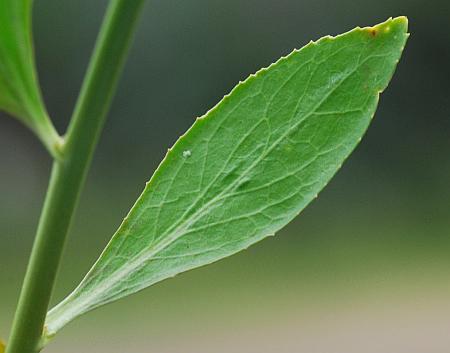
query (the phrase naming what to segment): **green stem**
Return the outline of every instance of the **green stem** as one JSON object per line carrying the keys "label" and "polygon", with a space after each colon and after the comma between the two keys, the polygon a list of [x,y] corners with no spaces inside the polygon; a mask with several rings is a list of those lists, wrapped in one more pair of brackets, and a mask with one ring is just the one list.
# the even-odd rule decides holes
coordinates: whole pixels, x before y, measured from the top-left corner
{"label": "green stem", "polygon": [[6,353],[35,353],[41,349],[45,318],[69,226],[91,161],[94,150],[116,87],[119,76],[125,60],[139,14],[144,0],[112,0],[107,10],[75,109],[62,150],[62,157],[54,162],[50,182],[25,278]]}

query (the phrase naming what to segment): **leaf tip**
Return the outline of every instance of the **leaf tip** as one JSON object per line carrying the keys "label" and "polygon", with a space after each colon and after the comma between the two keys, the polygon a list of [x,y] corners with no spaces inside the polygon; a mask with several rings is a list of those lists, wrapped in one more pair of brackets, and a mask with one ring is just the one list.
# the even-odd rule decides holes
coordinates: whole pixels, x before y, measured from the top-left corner
{"label": "leaf tip", "polygon": [[408,28],[408,19],[405,15],[393,18],[391,17],[385,21],[372,27],[365,28],[372,36],[376,36],[380,33],[384,33],[386,34],[392,32],[402,32],[409,36],[407,32]]}
{"label": "leaf tip", "polygon": [[405,30],[407,30],[409,23],[408,17],[406,16],[399,16],[392,19],[391,17],[391,21],[397,23],[405,28]]}

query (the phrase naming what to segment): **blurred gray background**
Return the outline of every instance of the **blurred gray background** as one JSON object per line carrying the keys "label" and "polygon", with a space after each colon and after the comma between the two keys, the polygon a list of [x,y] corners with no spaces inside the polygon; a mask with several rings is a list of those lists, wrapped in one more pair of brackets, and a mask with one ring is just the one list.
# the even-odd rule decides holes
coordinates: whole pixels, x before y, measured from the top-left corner
{"label": "blurred gray background", "polygon": [[[367,1],[287,0],[186,0],[148,1],[125,71],[97,152],[66,249],[53,303],[57,302],[81,280],[127,212],[167,150],[194,121],[222,98],[238,81],[313,39],[384,21],[389,16],[408,15],[411,36],[392,83],[382,96],[376,117],[363,142],[316,201],[278,235],[224,261],[182,275],[80,318],[63,330],[46,352],[156,352],[160,353],[213,352],[401,353],[450,351],[450,298],[450,213],[450,3],[446,1],[392,0]],[[14,119],[0,115],[0,337],[7,337],[45,191],[51,161],[35,138]],[[35,46],[40,79],[47,106],[60,132],[65,131],[107,1],[36,0],[34,11]]]}

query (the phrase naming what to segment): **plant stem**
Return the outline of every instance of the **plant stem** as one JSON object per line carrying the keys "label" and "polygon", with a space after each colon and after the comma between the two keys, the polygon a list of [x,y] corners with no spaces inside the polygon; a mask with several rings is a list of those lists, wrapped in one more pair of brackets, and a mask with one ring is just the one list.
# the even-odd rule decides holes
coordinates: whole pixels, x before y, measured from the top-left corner
{"label": "plant stem", "polygon": [[123,66],[144,0],[112,0],[108,7],[71,121],[62,150],[62,158],[54,161],[49,185],[35,240],[13,324],[10,340],[5,353],[36,353],[42,348],[41,338],[43,333],[45,318],[65,241],[71,221],[92,157],[99,136]]}

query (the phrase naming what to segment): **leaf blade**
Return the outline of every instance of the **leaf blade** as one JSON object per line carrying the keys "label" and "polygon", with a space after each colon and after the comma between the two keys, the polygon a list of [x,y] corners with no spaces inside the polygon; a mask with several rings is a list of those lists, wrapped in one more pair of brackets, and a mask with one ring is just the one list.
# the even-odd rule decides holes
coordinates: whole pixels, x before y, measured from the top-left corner
{"label": "leaf blade", "polygon": [[135,292],[180,272],[216,261],[243,249],[277,231],[295,217],[317,194],[328,182],[359,141],[368,126],[376,108],[379,93],[386,87],[394,71],[406,41],[406,18],[395,18],[371,28],[356,29],[334,38],[328,36],[306,46],[253,75],[238,86],[215,107],[197,121],[177,142],[167,155],[99,259],[80,285],[69,297],[48,314],[47,329],[51,336],[73,318],[96,307]]}
{"label": "leaf blade", "polygon": [[59,138],[47,114],[41,95],[35,67],[31,28],[32,0],[5,0],[0,2],[0,109],[17,118],[28,127],[35,132],[50,151],[54,151],[54,145],[58,142]]}

